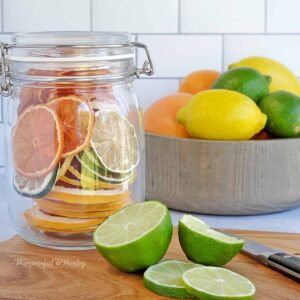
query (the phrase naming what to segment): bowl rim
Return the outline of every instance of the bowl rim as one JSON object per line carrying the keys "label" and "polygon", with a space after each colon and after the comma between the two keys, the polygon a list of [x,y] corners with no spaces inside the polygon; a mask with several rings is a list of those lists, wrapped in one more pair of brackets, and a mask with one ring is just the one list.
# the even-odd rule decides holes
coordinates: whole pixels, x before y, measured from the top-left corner
{"label": "bowl rim", "polygon": [[294,141],[292,142],[300,142],[300,137],[290,138],[279,138],[260,140],[211,140],[191,138],[182,138],[170,136],[161,135],[153,133],[147,132],[145,132],[145,136],[148,136],[160,139],[185,141],[191,143],[202,143],[219,144],[223,144],[221,143],[228,144],[236,144],[240,143],[247,144],[258,144],[277,143],[281,143]]}

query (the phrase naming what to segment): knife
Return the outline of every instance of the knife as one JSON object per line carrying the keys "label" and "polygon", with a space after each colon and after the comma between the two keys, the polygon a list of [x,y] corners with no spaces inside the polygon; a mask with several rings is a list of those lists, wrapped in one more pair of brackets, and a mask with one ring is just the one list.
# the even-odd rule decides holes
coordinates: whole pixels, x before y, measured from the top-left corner
{"label": "knife", "polygon": [[248,255],[254,258],[258,261],[275,270],[282,273],[287,276],[299,282],[300,282],[300,258],[286,253],[280,250],[276,250],[250,240],[243,239],[245,242],[242,251]]}

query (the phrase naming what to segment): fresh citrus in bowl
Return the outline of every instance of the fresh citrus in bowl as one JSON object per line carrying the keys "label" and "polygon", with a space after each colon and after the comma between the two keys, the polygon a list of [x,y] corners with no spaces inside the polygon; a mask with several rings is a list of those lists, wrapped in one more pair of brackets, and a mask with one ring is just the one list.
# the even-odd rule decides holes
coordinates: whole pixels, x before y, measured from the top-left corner
{"label": "fresh citrus in bowl", "polygon": [[177,113],[177,120],[183,125],[184,125],[191,136],[197,138],[216,140],[245,140],[249,139],[264,128],[266,123],[267,118],[250,98],[238,92],[219,89],[221,90],[211,90],[201,92],[194,96],[190,102]]}
{"label": "fresh citrus in bowl", "polygon": [[216,71],[212,70],[200,70],[191,73],[186,76],[181,82],[179,87],[178,92],[183,92],[187,93],[196,94],[201,91],[210,89],[215,80],[219,77],[220,73]]}
{"label": "fresh citrus in bowl", "polygon": [[299,95],[300,93],[299,82],[295,74],[284,65],[277,61],[266,57],[253,56],[251,57],[245,58],[237,62],[230,65],[229,69],[240,67],[248,67],[253,68],[259,71],[264,75],[271,76],[272,80],[269,88],[271,92],[282,90],[288,91]]}
{"label": "fresh citrus in bowl", "polygon": [[178,93],[167,96],[161,98],[151,105],[145,113],[144,116],[145,131],[161,135],[177,137],[185,138],[189,137],[189,136],[185,128],[177,122],[176,117],[177,112],[190,101],[193,95],[186,93]]}

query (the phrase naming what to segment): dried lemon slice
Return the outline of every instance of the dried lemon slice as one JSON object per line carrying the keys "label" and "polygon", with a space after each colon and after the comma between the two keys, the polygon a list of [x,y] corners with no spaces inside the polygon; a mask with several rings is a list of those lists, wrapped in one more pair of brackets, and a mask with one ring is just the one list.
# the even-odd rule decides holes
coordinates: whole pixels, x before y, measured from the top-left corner
{"label": "dried lemon slice", "polygon": [[125,173],[129,172],[137,166],[139,162],[139,153],[138,142],[134,127],[133,126],[126,117],[115,111],[111,110],[101,109],[95,115],[95,124],[91,141],[92,147],[101,162],[106,169],[112,172],[121,173]]}

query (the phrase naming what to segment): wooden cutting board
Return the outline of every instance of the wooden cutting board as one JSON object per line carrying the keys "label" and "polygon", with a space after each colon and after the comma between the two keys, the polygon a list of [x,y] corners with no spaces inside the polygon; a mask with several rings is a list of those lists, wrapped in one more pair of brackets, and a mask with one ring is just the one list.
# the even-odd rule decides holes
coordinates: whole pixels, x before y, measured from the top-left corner
{"label": "wooden cutting board", "polygon": [[[143,287],[141,274],[128,274],[120,272],[111,266],[95,251],[63,251],[47,249],[35,246],[23,241],[19,237],[15,237],[10,240],[0,244],[0,299],[56,300],[61,299],[67,300],[78,299],[168,299],[155,295]],[[226,267],[247,277],[256,285],[257,291],[256,300],[300,300],[300,284],[258,263],[254,260],[240,253]],[[292,234],[273,233],[229,230],[229,232],[254,240],[274,248],[278,248],[295,255],[300,255],[300,234]],[[185,260],[185,256],[180,247],[175,228],[172,242],[165,258]]]}

